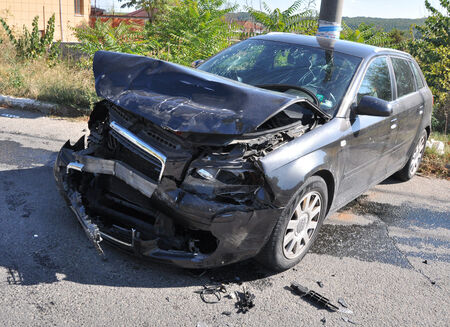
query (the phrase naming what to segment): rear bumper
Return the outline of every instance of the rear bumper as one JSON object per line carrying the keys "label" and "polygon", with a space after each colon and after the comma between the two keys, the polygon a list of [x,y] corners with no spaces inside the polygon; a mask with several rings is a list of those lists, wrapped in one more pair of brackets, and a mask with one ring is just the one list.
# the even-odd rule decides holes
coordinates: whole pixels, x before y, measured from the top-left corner
{"label": "rear bumper", "polygon": [[[60,192],[74,212],[91,241],[98,245],[104,241],[110,243],[138,256],[160,262],[169,263],[186,268],[208,268],[221,266],[253,257],[259,252],[269,238],[281,209],[257,206],[260,208],[246,207],[221,203],[204,199],[195,194],[189,193],[181,189],[164,191],[158,185],[119,161],[107,160],[81,155],[79,151],[84,150],[84,141],[82,137],[74,146],[67,142],[59,153],[54,168],[54,175]],[[177,236],[166,235],[160,224],[153,226],[147,221],[131,218],[124,214],[119,215],[111,209],[103,208],[103,222],[113,215],[127,219],[127,228],[120,231],[125,237],[118,237],[95,216],[89,216],[89,207],[85,203],[85,190],[73,182],[74,178],[81,179],[85,174],[96,175],[100,174],[113,175],[148,197],[150,203],[155,203],[155,212],[162,217],[162,225],[168,223],[182,227],[195,233],[200,232],[209,234],[215,243],[213,251],[200,251],[194,246],[186,245],[184,249],[170,249],[170,244],[181,244],[187,241]]]}

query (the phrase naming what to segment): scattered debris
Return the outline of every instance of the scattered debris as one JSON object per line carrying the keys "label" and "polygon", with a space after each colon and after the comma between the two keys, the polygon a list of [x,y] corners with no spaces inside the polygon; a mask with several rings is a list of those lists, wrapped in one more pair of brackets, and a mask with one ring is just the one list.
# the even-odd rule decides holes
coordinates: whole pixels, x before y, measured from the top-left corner
{"label": "scattered debris", "polygon": [[165,298],[167,302],[171,302],[170,301],[169,297],[167,297]]}
{"label": "scattered debris", "polygon": [[320,281],[317,281],[318,286],[321,288],[323,288],[324,284]]}
{"label": "scattered debris", "polygon": [[342,305],[343,307],[348,308],[348,304],[346,302],[343,298],[338,298],[338,303]]}
{"label": "scattered debris", "polygon": [[343,321],[351,324],[357,325],[358,323],[355,322],[351,320],[347,317],[343,316],[345,317],[341,317]]}
{"label": "scattered debris", "polygon": [[33,237],[36,238],[38,237],[38,234],[34,234]]}
{"label": "scattered debris", "polygon": [[431,281],[431,284],[434,285],[437,283],[435,281]]}
{"label": "scattered debris", "polygon": [[247,313],[250,309],[254,307],[254,303],[255,295],[249,292],[244,285],[243,290],[243,292],[236,292],[236,296],[238,300],[235,305],[236,309],[237,307],[238,309],[237,313]]}
{"label": "scattered debris", "polygon": [[210,304],[216,303],[220,302],[222,296],[220,295],[223,293],[227,293],[226,287],[222,284],[218,285],[210,285],[206,286],[206,284],[203,289],[195,292],[201,295],[200,296],[203,302]]}
{"label": "scattered debris", "polygon": [[305,298],[311,302],[317,305],[324,307],[329,310],[335,312],[339,311],[339,308],[331,303],[330,300],[320,294],[301,285],[295,282],[291,282],[291,288],[293,292],[303,298]]}
{"label": "scattered debris", "polygon": [[423,260],[422,263],[427,264],[428,264],[428,261],[427,260]]}
{"label": "scattered debris", "polygon": [[324,317],[319,321],[321,321],[324,326],[326,323],[326,318]]}
{"label": "scattered debris", "polygon": [[222,315],[231,316],[232,312],[230,311],[226,311],[222,312]]}
{"label": "scattered debris", "polygon": [[344,308],[341,308],[340,307],[339,312],[347,314],[353,314],[353,311],[349,309],[349,307],[345,300],[342,298],[338,298],[338,303]]}
{"label": "scattered debris", "polygon": [[21,117],[16,115],[10,114],[1,114],[2,117],[11,118],[19,118]]}
{"label": "scattered debris", "polygon": [[234,292],[229,292],[227,295],[228,298],[232,299],[236,299],[236,296]]}
{"label": "scattered debris", "polygon": [[208,325],[206,323],[202,322],[198,322],[196,326],[197,327],[208,327]]}
{"label": "scattered debris", "polygon": [[436,140],[435,140],[431,138],[431,139],[426,142],[426,147],[433,149],[439,154],[441,155],[444,154],[445,147],[444,142]]}

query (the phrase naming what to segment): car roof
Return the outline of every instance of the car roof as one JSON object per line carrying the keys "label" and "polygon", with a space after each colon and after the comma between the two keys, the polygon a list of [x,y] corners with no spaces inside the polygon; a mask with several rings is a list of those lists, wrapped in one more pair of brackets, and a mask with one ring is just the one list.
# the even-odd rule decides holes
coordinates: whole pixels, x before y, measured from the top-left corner
{"label": "car roof", "polygon": [[253,37],[250,39],[257,39],[296,44],[319,48],[326,50],[331,50],[363,58],[369,58],[381,53],[404,56],[411,58],[409,54],[397,50],[378,47],[361,43],[354,42],[336,39],[331,39],[327,38],[289,33],[274,32]]}

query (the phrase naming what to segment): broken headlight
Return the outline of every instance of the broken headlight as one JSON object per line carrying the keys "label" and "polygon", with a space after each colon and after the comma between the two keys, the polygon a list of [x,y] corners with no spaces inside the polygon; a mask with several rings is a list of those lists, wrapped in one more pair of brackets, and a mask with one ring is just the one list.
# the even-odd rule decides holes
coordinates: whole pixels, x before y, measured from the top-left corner
{"label": "broken headlight", "polygon": [[214,167],[196,168],[192,169],[190,173],[185,179],[182,186],[186,191],[197,194],[202,195],[207,198],[239,204],[242,204],[252,200],[264,182],[262,175],[251,162],[249,165],[245,164],[237,167]]}

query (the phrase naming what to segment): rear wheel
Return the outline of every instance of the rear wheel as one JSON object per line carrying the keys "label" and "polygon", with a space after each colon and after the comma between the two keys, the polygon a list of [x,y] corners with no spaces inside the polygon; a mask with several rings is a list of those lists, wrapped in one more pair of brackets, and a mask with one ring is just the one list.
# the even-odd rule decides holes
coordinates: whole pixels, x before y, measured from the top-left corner
{"label": "rear wheel", "polygon": [[412,154],[405,166],[398,172],[394,175],[399,179],[403,181],[407,181],[411,179],[416,173],[422,160],[425,149],[427,137],[427,133],[426,130],[423,130],[416,145]]}
{"label": "rear wheel", "polygon": [[326,214],[328,198],[327,195],[327,186],[324,180],[318,176],[313,176],[307,180],[302,188],[291,201],[280,217],[267,243],[258,257],[261,262],[269,268],[279,272],[290,268],[297,264],[306,254],[317,237],[318,233]]}

